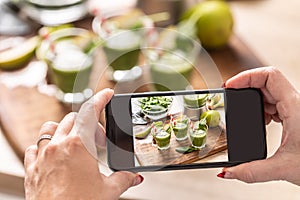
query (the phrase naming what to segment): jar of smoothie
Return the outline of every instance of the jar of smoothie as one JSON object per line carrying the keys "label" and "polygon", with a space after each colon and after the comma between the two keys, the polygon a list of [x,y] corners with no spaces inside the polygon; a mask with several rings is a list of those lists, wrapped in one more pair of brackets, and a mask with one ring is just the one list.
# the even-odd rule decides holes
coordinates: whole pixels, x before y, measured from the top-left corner
{"label": "jar of smoothie", "polygon": [[93,29],[99,36],[103,41],[103,49],[106,56],[107,62],[108,67],[109,65],[108,77],[112,80],[117,82],[124,81],[129,81],[134,80],[138,78],[142,75],[142,69],[138,66],[140,51],[141,42],[144,37],[143,27],[148,27],[153,26],[151,19],[145,16],[144,13],[137,9],[133,9],[117,13],[105,13],[100,16],[97,16],[93,21]]}
{"label": "jar of smoothie", "polygon": [[57,88],[56,97],[61,101],[65,103],[81,103],[91,97],[93,93],[89,84],[90,76],[93,64],[93,55],[90,51],[92,46],[93,40],[92,34],[88,30],[77,28],[66,28],[54,32],[50,34],[49,38],[44,41],[42,45],[43,52],[39,52],[45,56],[45,60],[49,66],[50,78]]}
{"label": "jar of smoothie", "polygon": [[195,121],[199,120],[202,113],[206,111],[206,103],[208,98],[208,94],[195,94],[193,95],[185,95],[183,96],[184,106],[184,112],[191,120]]}

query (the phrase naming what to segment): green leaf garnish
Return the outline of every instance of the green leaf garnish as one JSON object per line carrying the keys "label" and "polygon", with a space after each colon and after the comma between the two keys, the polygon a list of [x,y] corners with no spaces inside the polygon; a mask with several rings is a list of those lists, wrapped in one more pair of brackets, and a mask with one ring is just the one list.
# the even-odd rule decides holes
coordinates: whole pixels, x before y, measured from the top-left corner
{"label": "green leaf garnish", "polygon": [[185,154],[190,153],[194,151],[198,151],[199,149],[195,147],[189,146],[183,146],[181,147],[177,147],[175,150],[179,153]]}

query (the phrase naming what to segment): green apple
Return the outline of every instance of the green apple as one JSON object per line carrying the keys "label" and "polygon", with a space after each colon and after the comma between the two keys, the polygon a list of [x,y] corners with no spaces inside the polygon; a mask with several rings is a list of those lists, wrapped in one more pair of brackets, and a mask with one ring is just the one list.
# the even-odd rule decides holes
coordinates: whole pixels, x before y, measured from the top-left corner
{"label": "green apple", "polygon": [[234,20],[229,6],[226,2],[217,0],[212,0],[210,1],[206,1],[198,4],[193,7],[184,14],[182,18],[183,20],[187,20],[188,18],[192,18],[196,16],[198,19],[195,25],[197,29],[197,36],[204,48],[212,49],[219,48],[225,45],[228,41],[231,35],[233,30]]}
{"label": "green apple", "polygon": [[201,114],[200,119],[204,119],[205,118],[207,122],[207,125],[210,127],[217,127],[219,125],[220,121],[220,113],[217,111],[213,110],[209,110]]}

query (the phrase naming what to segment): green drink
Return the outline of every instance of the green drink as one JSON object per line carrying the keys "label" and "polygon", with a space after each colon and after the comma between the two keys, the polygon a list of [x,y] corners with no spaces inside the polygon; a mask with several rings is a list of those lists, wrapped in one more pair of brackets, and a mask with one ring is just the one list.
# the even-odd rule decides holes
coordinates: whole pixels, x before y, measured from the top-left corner
{"label": "green drink", "polygon": [[152,125],[151,133],[153,137],[153,144],[159,148],[157,149],[163,150],[168,149],[170,146],[170,142],[172,130],[170,125],[169,124],[165,124],[161,121],[155,121],[157,122],[153,122]]}
{"label": "green drink", "polygon": [[175,134],[176,140],[185,140],[187,137],[187,133],[188,127],[186,123],[178,122],[176,123],[174,123],[176,124],[172,126],[174,134]]}
{"label": "green drink", "polygon": [[173,90],[183,90],[190,84],[189,82],[191,74],[193,69],[193,65],[191,63],[184,59],[184,56],[175,55],[175,54],[166,53],[166,54],[162,56],[159,60],[156,61],[151,63],[150,67],[151,77],[155,88],[160,91]]}
{"label": "green drink", "polygon": [[81,49],[68,41],[64,41],[57,43],[57,49],[52,59],[48,61],[50,66],[51,76],[52,80],[57,87],[61,91],[56,95],[61,101],[69,103],[83,101],[88,98],[84,93],[88,90],[90,76],[93,62],[91,57],[84,53],[83,53]]}
{"label": "green drink", "polygon": [[111,66],[114,71],[117,70],[129,70],[133,67],[137,65],[139,57],[140,51],[140,43],[141,39],[138,33],[134,31],[130,30],[126,31],[120,31],[116,33],[111,37],[107,39],[103,48],[106,55],[108,65]]}
{"label": "green drink", "polygon": [[107,14],[103,13],[99,16],[94,19],[92,25],[94,32],[96,32],[104,42],[103,47],[104,52],[107,60],[107,64],[110,66],[110,70],[108,71],[108,75],[111,80],[118,82],[132,81],[138,79],[142,74],[142,69],[138,65],[142,39],[145,37],[145,32],[144,27],[150,27],[154,25],[151,19],[145,16],[145,14],[140,10],[136,9],[128,10],[126,9],[117,13],[112,13],[108,12]]}
{"label": "green drink", "polygon": [[50,78],[57,88],[56,97],[61,101],[65,103],[82,103],[93,95],[93,91],[89,88],[90,84],[90,76],[93,64],[93,49],[96,44],[95,38],[91,32],[80,28],[66,27],[61,29],[55,30],[49,34],[49,37],[42,42],[36,52],[37,58],[46,61],[49,67]]}
{"label": "green drink", "polygon": [[191,75],[199,53],[201,46],[192,38],[182,34],[176,27],[169,27],[164,29],[160,28],[156,28],[154,31],[150,30],[150,34],[147,35],[146,41],[143,47],[143,52],[150,67],[151,78],[154,86],[154,89],[162,91],[173,90],[184,90],[191,85],[190,82]]}
{"label": "green drink", "polygon": [[191,129],[189,133],[190,139],[193,147],[200,148],[201,148],[205,147],[206,143],[206,138],[207,134],[206,130],[199,129],[193,130]]}
{"label": "green drink", "polygon": [[[92,66],[92,62],[90,58],[86,55],[80,52],[70,52],[66,51],[65,53],[60,54],[56,56],[51,65],[52,75],[53,80],[56,86],[65,93],[81,92],[88,87],[89,81],[89,77],[91,72]],[[75,85],[75,81],[77,81],[76,83]]]}
{"label": "green drink", "polygon": [[156,142],[157,147],[161,150],[165,150],[169,148],[170,146],[170,142],[171,134],[166,131],[162,129],[160,129],[155,135],[154,137]]}

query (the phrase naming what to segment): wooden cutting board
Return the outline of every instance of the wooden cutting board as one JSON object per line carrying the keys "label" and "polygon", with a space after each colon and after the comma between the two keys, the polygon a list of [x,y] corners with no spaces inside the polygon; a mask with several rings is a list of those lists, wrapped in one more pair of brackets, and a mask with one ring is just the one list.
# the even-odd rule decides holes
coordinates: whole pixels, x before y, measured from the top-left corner
{"label": "wooden cutting board", "polygon": [[153,137],[149,135],[147,139],[135,139],[135,154],[140,165],[143,166],[160,165],[165,166],[163,165],[178,164],[189,164],[224,150],[227,148],[226,136],[226,132],[222,125],[214,128],[209,128],[207,134],[206,142],[206,146],[198,151],[194,151],[190,153],[185,154],[179,153],[176,150],[177,147],[190,146],[190,142],[188,138],[182,141],[177,141],[173,133],[171,136],[170,145],[169,149],[165,150],[159,150],[156,146],[152,145],[151,138]]}
{"label": "wooden cutting board", "polygon": [[[39,130],[42,124],[47,121],[52,120],[58,122],[62,119],[65,114],[71,111],[70,107],[64,105],[58,102],[55,97],[40,93],[37,87],[32,87],[30,88],[21,86],[13,89],[10,89],[0,83],[0,119],[1,127],[6,137],[19,157],[23,160],[25,151],[28,146],[36,142]],[[223,81],[240,72],[247,69],[262,66],[262,63],[255,55],[237,36],[233,36],[227,46],[220,50],[210,51],[209,53],[216,65],[222,77]],[[205,74],[205,70],[210,71],[209,67],[204,67],[200,73],[194,73],[191,81],[195,89],[196,88],[205,88],[207,87],[201,75]],[[102,76],[96,80],[98,81],[97,91],[106,87],[115,88],[115,84],[107,79],[106,76]],[[100,61],[97,63],[93,73],[97,75],[102,74],[106,70],[102,67],[104,62],[101,56],[97,56]],[[141,92],[149,90],[148,84],[143,85],[143,80],[138,80],[134,84],[140,82],[142,86],[133,90]],[[220,87],[222,82],[218,81],[216,87]],[[122,84],[122,87],[130,85]],[[205,66],[205,61],[201,65]]]}

